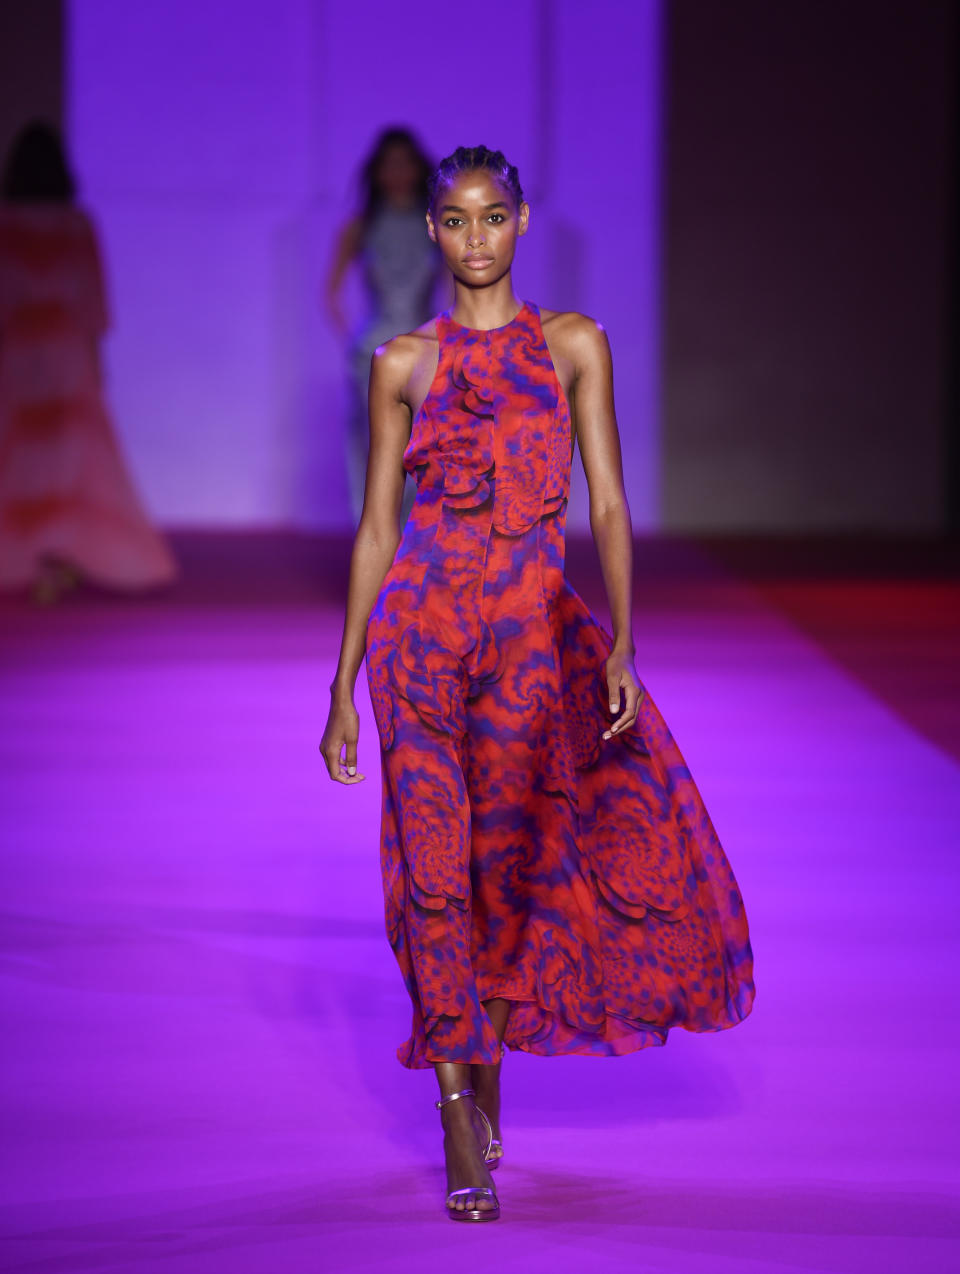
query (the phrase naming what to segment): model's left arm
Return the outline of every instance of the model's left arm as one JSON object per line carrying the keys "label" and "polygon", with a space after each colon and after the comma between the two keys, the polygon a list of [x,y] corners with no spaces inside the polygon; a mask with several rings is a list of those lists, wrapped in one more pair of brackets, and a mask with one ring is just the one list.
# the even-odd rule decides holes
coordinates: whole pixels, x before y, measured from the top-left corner
{"label": "model's left arm", "polygon": [[619,714],[602,737],[623,732],[634,724],[643,692],[634,665],[635,648],[632,631],[632,525],[624,486],[620,440],[614,406],[612,360],[608,339],[601,325],[589,319],[580,318],[569,347],[574,362],[574,399],[577,434],[589,491],[591,529],[596,542],[612,620],[614,646],[604,665],[611,713]]}

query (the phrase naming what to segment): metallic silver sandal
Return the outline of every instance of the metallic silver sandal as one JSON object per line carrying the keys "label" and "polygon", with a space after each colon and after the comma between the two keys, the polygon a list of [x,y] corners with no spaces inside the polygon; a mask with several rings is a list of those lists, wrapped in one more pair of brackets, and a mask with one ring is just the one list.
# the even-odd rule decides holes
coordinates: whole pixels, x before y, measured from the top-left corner
{"label": "metallic silver sandal", "polygon": [[[500,1215],[500,1206],[495,1191],[488,1187],[466,1187],[450,1191],[446,1196],[445,1209],[452,1220],[461,1221],[490,1221],[498,1219]],[[449,1207],[450,1200],[460,1196],[487,1197],[494,1206],[487,1208],[459,1209]],[[474,1104],[475,1109],[482,1119],[487,1131],[487,1144],[483,1152],[485,1163],[490,1164],[489,1158],[494,1141],[490,1121],[482,1110]],[[467,1097],[475,1097],[475,1089],[466,1089],[445,1096],[435,1102],[436,1109],[440,1111],[447,1104],[455,1100]]]}

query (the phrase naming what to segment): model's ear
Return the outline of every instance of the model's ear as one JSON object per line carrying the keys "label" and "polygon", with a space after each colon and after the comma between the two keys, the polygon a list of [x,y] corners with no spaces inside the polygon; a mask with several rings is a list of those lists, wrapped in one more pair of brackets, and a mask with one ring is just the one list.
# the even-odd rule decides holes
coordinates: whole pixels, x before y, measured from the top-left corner
{"label": "model's ear", "polygon": [[527,231],[529,220],[529,205],[525,202],[520,204],[518,211],[518,235],[524,235]]}
{"label": "model's ear", "polygon": [[433,242],[437,242],[436,230],[431,213],[429,210],[425,216],[427,226],[428,236]]}

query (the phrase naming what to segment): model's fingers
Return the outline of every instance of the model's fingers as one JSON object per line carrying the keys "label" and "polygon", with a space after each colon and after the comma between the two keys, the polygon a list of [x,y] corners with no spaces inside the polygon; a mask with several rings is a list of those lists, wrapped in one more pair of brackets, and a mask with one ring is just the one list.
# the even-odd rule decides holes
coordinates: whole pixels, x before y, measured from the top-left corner
{"label": "model's fingers", "polygon": [[640,689],[631,680],[624,689],[625,709],[618,721],[613,724],[617,733],[621,733],[632,726],[636,721],[640,696]]}
{"label": "model's fingers", "polygon": [[337,756],[338,780],[348,785],[363,781],[366,776],[357,772],[357,739],[347,739],[343,745],[344,756]]}
{"label": "model's fingers", "polygon": [[361,774],[350,775],[342,759],[338,759],[336,771],[331,771],[331,778],[335,781],[344,785],[353,785],[364,780],[365,776]]}
{"label": "model's fingers", "polygon": [[620,673],[612,673],[607,676],[610,712],[614,713],[618,711],[620,706]]}
{"label": "model's fingers", "polygon": [[334,780],[339,779],[340,757],[340,746],[335,747],[332,743],[322,744],[320,746],[321,754],[328,771],[329,777]]}
{"label": "model's fingers", "polygon": [[344,783],[355,782],[356,778],[349,777],[341,758],[342,743],[338,745],[330,743],[326,745],[320,744],[320,750],[328,770],[329,777],[336,782]]}
{"label": "model's fingers", "polygon": [[619,734],[625,729],[630,727],[636,720],[641,693],[640,689],[631,680],[624,688],[624,694],[625,706],[623,711],[620,715],[603,734],[604,739],[610,738],[614,734]]}
{"label": "model's fingers", "polygon": [[643,692],[637,685],[631,682],[627,687],[625,692],[626,704],[626,713],[629,717],[629,724],[633,724],[637,718],[639,706]]}

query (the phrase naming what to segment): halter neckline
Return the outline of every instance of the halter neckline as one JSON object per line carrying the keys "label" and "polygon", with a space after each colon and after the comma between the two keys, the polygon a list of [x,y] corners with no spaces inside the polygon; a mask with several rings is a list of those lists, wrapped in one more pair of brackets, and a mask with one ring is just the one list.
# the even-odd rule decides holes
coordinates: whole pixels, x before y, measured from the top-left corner
{"label": "halter neckline", "polygon": [[487,329],[474,328],[461,323],[453,318],[450,310],[444,311],[444,318],[453,326],[467,332],[479,334],[489,334],[503,331],[511,327],[527,312],[531,309],[531,304],[524,299],[516,315],[505,324]]}

